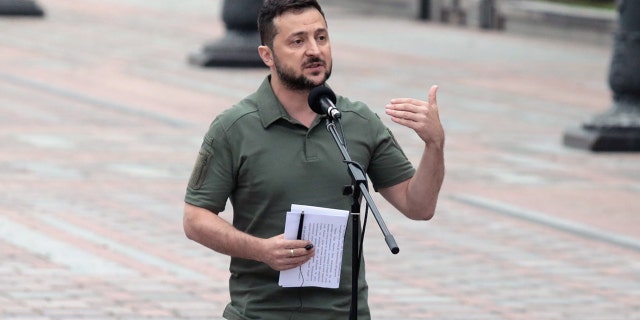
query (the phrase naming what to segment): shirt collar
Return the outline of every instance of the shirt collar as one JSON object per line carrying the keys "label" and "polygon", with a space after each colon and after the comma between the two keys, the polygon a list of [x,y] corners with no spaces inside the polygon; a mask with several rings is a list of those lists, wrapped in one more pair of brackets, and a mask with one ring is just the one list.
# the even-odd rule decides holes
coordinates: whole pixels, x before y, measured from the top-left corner
{"label": "shirt collar", "polygon": [[[255,98],[258,111],[263,127],[266,128],[278,120],[283,119],[290,122],[294,122],[284,107],[275,95],[270,83],[271,77],[270,75],[265,78],[255,94]],[[315,119],[311,127],[315,126],[320,120],[325,118],[325,116],[318,117]]]}
{"label": "shirt collar", "polygon": [[256,100],[258,112],[262,122],[263,127],[266,128],[276,121],[281,118],[285,119],[289,119],[289,116],[284,107],[277,98],[274,93],[270,83],[270,76],[267,76],[258,89],[256,93]]}

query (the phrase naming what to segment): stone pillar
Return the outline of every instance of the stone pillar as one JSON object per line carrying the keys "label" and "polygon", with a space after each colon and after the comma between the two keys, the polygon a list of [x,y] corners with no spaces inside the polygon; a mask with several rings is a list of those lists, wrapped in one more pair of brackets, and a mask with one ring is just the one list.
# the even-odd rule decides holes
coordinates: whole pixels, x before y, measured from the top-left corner
{"label": "stone pillar", "polygon": [[35,1],[29,0],[0,0],[0,16],[4,15],[11,16],[35,16],[39,17],[44,16],[44,12],[38,5]]}
{"label": "stone pillar", "polygon": [[221,39],[212,41],[204,44],[200,51],[191,53],[188,58],[190,63],[198,66],[207,67],[265,67],[258,53],[258,47],[261,43],[257,27],[257,20],[258,14],[263,2],[262,0],[225,0],[223,4],[222,17],[226,27],[226,33]]}
{"label": "stone pillar", "polygon": [[498,10],[498,6],[495,0],[480,0],[479,3],[478,13],[479,27],[482,29],[496,29],[500,30],[504,29],[504,16],[500,14]]}
{"label": "stone pillar", "polygon": [[606,112],[596,115],[590,120],[583,123],[581,127],[567,130],[564,136],[564,145],[594,151],[640,151],[640,18],[640,0],[618,0],[619,24],[618,29],[615,35],[613,53],[609,73],[609,84],[613,92],[613,100],[612,107]]}
{"label": "stone pillar", "polygon": [[432,16],[431,11],[431,0],[421,0],[420,2],[419,13],[419,17],[417,17],[421,20],[431,20]]}

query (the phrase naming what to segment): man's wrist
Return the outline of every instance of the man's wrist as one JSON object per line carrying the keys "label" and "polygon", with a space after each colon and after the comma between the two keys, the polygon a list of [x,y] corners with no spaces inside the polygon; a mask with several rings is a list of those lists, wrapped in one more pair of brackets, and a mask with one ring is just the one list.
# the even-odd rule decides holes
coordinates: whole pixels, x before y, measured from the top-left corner
{"label": "man's wrist", "polygon": [[444,139],[440,140],[430,140],[426,142],[425,143],[425,149],[437,151],[437,150],[441,150],[440,151],[444,149],[444,145],[445,141]]}

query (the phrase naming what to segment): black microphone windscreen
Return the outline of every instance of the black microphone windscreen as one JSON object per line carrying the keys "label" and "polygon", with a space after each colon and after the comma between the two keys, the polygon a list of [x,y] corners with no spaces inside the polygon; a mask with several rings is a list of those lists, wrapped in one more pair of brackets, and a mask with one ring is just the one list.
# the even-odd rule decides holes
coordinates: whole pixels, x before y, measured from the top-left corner
{"label": "black microphone windscreen", "polygon": [[325,86],[317,86],[310,91],[308,99],[308,103],[311,109],[315,112],[319,114],[324,114],[321,105],[321,99],[324,97],[328,98],[331,102],[335,104],[337,99],[335,93],[329,88]]}

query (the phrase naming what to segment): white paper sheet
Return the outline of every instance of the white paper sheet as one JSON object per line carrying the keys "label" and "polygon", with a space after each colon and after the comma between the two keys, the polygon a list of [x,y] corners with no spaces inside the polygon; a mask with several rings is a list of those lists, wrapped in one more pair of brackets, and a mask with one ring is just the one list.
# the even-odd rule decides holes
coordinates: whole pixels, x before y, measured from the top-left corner
{"label": "white paper sheet", "polygon": [[279,285],[285,287],[300,287],[313,286],[327,288],[339,288],[345,234],[349,212],[345,210],[339,210],[319,207],[307,206],[292,204],[290,212],[287,213],[284,235],[286,239],[296,239],[300,220],[300,214],[304,212],[302,239],[312,241],[316,251],[315,255],[310,261],[299,267],[280,272]]}

